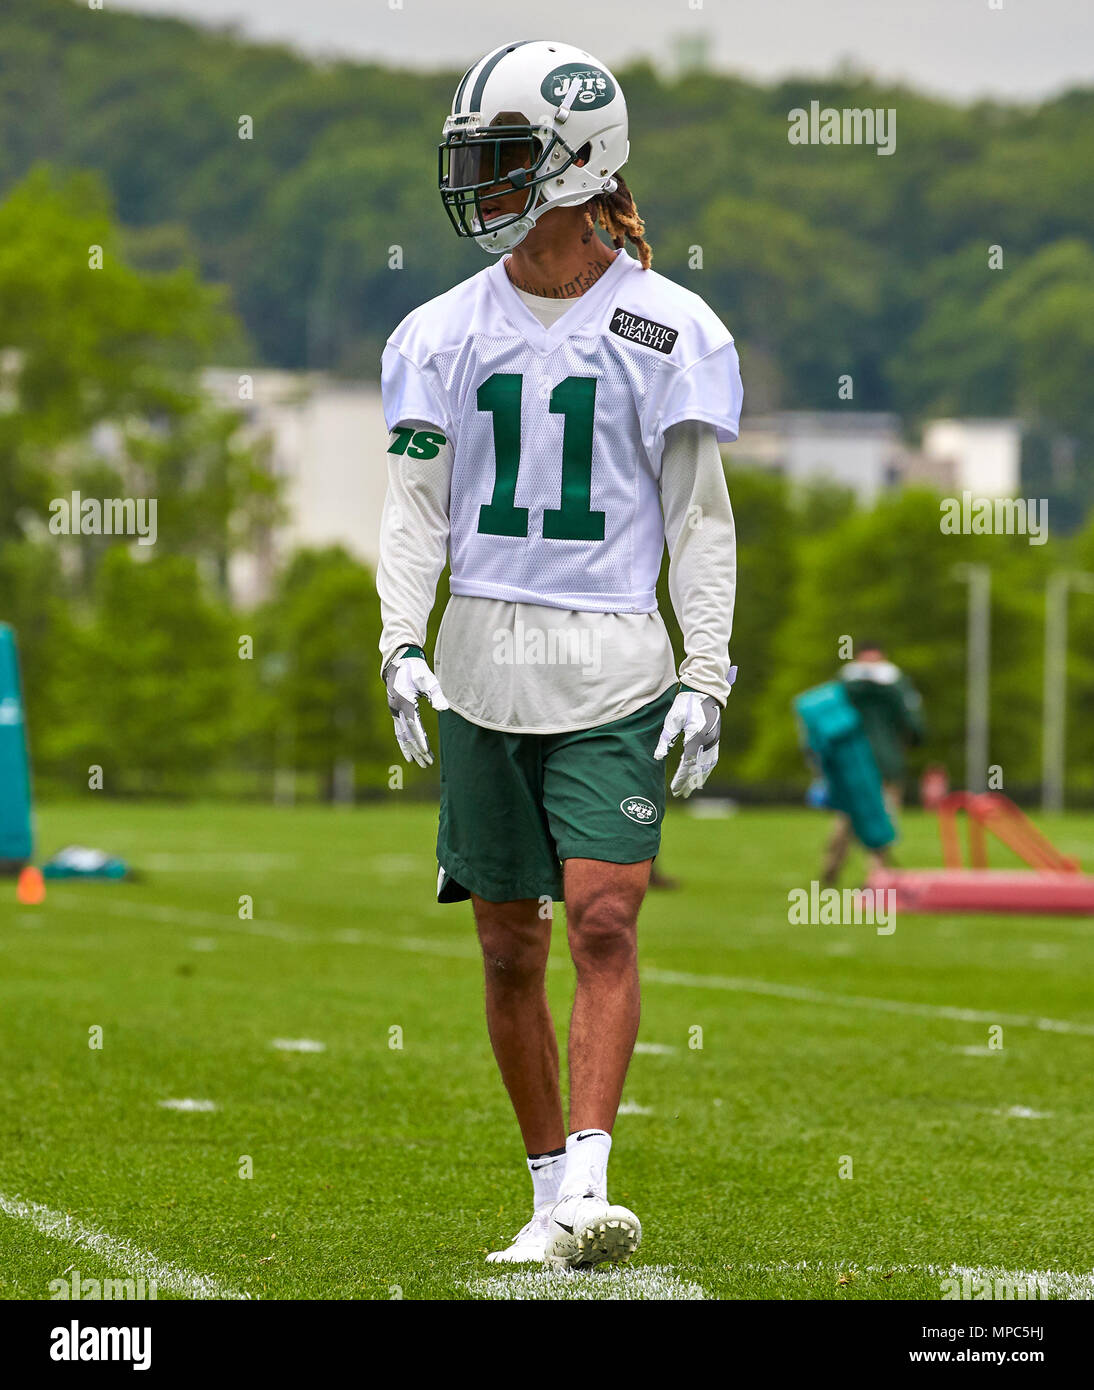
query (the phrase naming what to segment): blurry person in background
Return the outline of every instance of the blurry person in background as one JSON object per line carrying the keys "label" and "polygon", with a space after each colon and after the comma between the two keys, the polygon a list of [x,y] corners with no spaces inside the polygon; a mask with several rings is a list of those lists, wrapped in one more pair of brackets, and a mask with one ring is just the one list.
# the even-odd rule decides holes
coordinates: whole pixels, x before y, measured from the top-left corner
{"label": "blurry person in background", "polygon": [[[921,696],[901,669],[889,660],[881,642],[871,641],[860,644],[857,656],[843,667],[837,677],[843,684],[849,699],[859,714],[881,776],[886,807],[895,825],[903,796],[903,785],[906,772],[905,753],[907,747],[920,744],[925,732]],[[840,812],[825,852],[822,874],[823,886],[832,886],[837,882],[853,838],[850,818]],[[871,869],[885,861],[885,851],[871,852]]]}

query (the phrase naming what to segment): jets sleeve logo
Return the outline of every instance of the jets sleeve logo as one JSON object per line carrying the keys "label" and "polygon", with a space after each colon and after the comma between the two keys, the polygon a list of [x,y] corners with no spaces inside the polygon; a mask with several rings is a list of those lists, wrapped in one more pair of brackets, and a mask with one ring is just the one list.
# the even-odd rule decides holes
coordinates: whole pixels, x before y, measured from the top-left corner
{"label": "jets sleeve logo", "polygon": [[666,355],[671,353],[679,335],[678,330],[632,314],[617,306],[613,311],[610,327],[610,331],[628,340],[654,349]]}
{"label": "jets sleeve logo", "polygon": [[438,431],[416,430],[403,426],[392,430],[388,454],[403,454],[416,459],[430,459],[437,456],[441,447],[448,442],[446,436]]}

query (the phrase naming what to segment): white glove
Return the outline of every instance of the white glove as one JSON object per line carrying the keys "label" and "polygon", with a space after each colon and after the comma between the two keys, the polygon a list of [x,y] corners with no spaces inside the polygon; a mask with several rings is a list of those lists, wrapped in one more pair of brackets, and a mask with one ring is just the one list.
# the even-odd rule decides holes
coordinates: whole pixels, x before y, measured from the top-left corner
{"label": "white glove", "polygon": [[687,797],[696,789],[703,786],[718,759],[721,715],[721,707],[715,698],[695,691],[682,689],[675,698],[665,720],[654,756],[658,760],[663,760],[679,736],[683,733],[683,749],[680,763],[670,785],[673,795]]}
{"label": "white glove", "polygon": [[387,689],[388,707],[394,721],[396,739],[406,761],[414,761],[421,767],[432,766],[433,757],[419,713],[417,701],[424,694],[436,711],[450,708],[438,681],[418,647],[407,647],[387,664],[382,675]]}

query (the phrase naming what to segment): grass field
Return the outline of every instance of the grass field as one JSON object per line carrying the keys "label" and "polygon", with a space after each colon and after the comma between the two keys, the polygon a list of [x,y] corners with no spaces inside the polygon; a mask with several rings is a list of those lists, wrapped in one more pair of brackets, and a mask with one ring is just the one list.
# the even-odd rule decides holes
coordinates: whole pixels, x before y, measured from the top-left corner
{"label": "grass field", "polygon": [[[640,924],[644,1016],[613,1149],[610,1194],[642,1216],[646,1238],[632,1266],[573,1279],[496,1271],[482,1259],[525,1221],[531,1196],[519,1137],[488,1046],[470,908],[434,904],[433,810],[95,804],[42,809],[38,841],[46,854],[66,843],[94,843],[128,858],[146,874],[139,884],[53,884],[42,907],[17,907],[9,880],[0,905],[0,1297],[48,1299],[50,1283],[75,1268],[86,1280],[159,1275],[159,1297],[353,1298],[626,1297],[938,1299],[947,1268],[1041,1273],[1058,1296],[1094,1296],[1090,1242],[1094,922],[1078,919],[900,917],[890,937],[865,926],[789,926],[786,893],[814,878],[824,817],[803,811],[747,811],[723,820],[669,815],[663,863],[683,887],[648,898]],[[938,863],[934,822],[909,813],[902,863]],[[1063,850],[1090,857],[1094,820],[1041,821]],[[559,920],[549,989],[560,1022],[568,1009],[572,979]],[[313,1040],[322,1050],[281,1051],[274,1040]],[[209,1101],[209,1109],[167,1109],[168,1100]],[[1003,1025],[1003,1049],[988,1050],[990,1024]],[[254,920],[239,919],[242,894],[253,896]]]}

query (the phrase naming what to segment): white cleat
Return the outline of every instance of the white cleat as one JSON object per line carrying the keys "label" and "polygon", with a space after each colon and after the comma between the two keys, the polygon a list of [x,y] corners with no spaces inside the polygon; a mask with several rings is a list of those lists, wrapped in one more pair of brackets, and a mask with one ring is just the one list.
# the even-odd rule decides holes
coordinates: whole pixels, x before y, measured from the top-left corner
{"label": "white cleat", "polygon": [[557,1269],[590,1267],[605,1262],[619,1262],[627,1260],[638,1247],[642,1236],[641,1223],[636,1215],[625,1207],[614,1205],[592,1194],[563,1198],[550,1211],[550,1233],[546,1243],[544,1259],[547,1265]]}
{"label": "white cleat", "polygon": [[532,1219],[520,1230],[506,1249],[491,1252],[486,1256],[487,1262],[502,1264],[542,1264],[550,1228],[551,1206],[544,1206],[535,1212]]}

